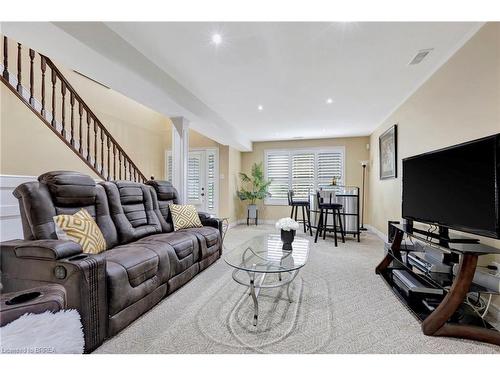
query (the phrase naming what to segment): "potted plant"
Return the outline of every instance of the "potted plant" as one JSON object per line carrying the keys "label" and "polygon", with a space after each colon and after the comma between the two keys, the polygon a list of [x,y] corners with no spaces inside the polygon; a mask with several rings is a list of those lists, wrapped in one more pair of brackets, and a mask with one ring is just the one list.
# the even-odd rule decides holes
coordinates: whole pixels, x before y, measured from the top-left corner
{"label": "potted plant", "polygon": [[240,172],[239,175],[242,182],[242,188],[237,193],[241,201],[249,201],[250,203],[247,207],[248,215],[248,219],[257,219],[257,209],[256,202],[263,199],[269,195],[268,191],[271,181],[266,181],[264,177],[263,167],[262,163],[253,163],[251,170],[251,174],[249,177],[246,173]]}
{"label": "potted plant", "polygon": [[281,239],[283,243],[282,250],[292,250],[292,243],[295,237],[296,231],[299,227],[299,223],[289,217],[285,217],[277,221],[275,225],[277,229],[280,229],[281,233]]}

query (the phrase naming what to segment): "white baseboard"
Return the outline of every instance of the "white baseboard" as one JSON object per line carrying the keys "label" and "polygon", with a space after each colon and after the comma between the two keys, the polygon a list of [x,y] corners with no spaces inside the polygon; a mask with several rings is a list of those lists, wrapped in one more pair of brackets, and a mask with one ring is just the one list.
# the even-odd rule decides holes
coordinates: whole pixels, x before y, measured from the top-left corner
{"label": "white baseboard", "polygon": [[369,231],[373,233],[378,236],[381,240],[386,241],[387,237],[387,235],[376,228],[370,225],[366,224],[365,225],[365,226],[368,230]]}

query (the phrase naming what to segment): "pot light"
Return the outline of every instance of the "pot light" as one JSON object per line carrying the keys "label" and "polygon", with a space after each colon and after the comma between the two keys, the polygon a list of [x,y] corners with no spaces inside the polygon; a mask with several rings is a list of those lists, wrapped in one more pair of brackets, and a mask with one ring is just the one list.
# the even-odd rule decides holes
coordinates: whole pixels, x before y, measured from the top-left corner
{"label": "pot light", "polygon": [[215,45],[219,45],[222,41],[222,37],[221,34],[216,33],[212,35],[212,41]]}
{"label": "pot light", "polygon": [[327,100],[326,98],[326,103],[328,104],[332,104],[333,103],[333,99],[332,98],[328,98]]}
{"label": "pot light", "polygon": [[262,105],[258,105],[257,109],[260,111],[264,111],[262,110],[264,109]]}

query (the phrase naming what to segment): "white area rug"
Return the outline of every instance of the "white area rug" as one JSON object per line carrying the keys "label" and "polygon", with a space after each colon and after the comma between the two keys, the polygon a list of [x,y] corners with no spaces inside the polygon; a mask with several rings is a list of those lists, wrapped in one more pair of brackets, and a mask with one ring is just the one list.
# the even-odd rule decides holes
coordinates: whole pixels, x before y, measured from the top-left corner
{"label": "white area rug", "polygon": [[[235,283],[231,276],[232,269],[222,259],[198,275],[190,282],[97,349],[96,353],[468,353],[500,353],[500,347],[466,340],[423,336],[419,323],[396,298],[381,278],[373,271],[383,256],[383,242],[371,233],[363,233],[361,244],[350,237],[345,244],[334,247],[333,239],[319,240],[317,244],[307,235],[311,242],[309,261],[294,282],[293,303],[286,301],[286,290],[274,289],[263,290],[259,298],[260,315],[257,327],[252,326],[253,303],[245,287]],[[239,226],[230,230],[226,238],[226,252],[253,236],[276,231],[272,226],[245,227]]]}
{"label": "white area rug", "polygon": [[79,313],[75,310],[65,310],[54,313],[47,311],[41,314],[26,314],[14,321],[0,328],[0,349],[2,354],[78,354],[83,353],[84,345],[84,336]]}

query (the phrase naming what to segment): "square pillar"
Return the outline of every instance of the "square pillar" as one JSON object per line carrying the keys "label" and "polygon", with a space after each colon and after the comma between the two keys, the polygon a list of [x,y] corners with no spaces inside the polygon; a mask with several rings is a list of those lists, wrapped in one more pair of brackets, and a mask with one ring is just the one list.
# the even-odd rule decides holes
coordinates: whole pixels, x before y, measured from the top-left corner
{"label": "square pillar", "polygon": [[187,173],[189,150],[189,123],[187,119],[183,117],[173,117],[171,120],[173,124],[172,131],[172,168],[173,172],[172,177],[172,185],[178,190],[180,203],[185,204],[187,200]]}

